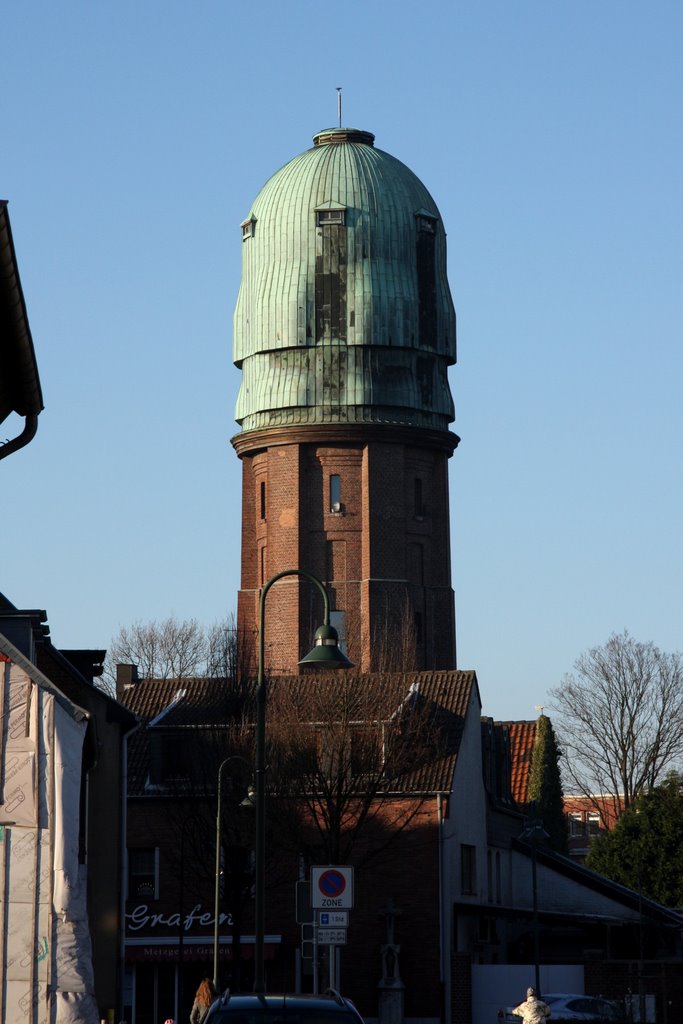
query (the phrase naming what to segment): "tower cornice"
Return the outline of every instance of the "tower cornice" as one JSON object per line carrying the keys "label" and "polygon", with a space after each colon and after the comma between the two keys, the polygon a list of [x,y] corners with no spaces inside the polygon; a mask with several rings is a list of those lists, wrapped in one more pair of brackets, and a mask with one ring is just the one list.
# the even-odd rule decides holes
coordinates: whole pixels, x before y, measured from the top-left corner
{"label": "tower cornice", "polygon": [[356,445],[370,442],[395,443],[444,451],[450,457],[461,439],[454,432],[387,424],[365,424],[315,424],[274,427],[248,431],[233,436],[231,442],[238,456],[252,455],[261,450],[281,445],[314,444],[318,446],[343,444]]}

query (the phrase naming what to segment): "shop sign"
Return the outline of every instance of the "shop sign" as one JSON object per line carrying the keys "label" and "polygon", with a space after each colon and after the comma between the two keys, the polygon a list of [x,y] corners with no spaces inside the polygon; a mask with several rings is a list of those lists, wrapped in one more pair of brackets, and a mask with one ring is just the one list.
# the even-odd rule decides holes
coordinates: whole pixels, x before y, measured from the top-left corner
{"label": "shop sign", "polygon": [[[157,913],[151,912],[147,904],[141,904],[126,912],[126,929],[129,933],[143,930],[159,928],[180,930],[181,924],[180,912],[168,913]],[[202,904],[197,904],[184,916],[182,927],[186,933],[194,927],[207,928],[214,925],[215,919],[213,911],[204,911]],[[232,926],[233,922],[232,915],[220,913],[219,918],[219,925],[225,925]]]}

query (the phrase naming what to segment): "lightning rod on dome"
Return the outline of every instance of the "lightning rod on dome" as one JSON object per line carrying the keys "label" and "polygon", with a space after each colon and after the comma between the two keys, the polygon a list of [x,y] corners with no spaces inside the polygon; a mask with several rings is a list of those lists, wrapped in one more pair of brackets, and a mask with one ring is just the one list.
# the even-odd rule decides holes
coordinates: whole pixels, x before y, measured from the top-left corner
{"label": "lightning rod on dome", "polygon": [[340,129],[342,126],[342,104],[341,95],[342,87],[336,87],[337,96],[338,125]]}

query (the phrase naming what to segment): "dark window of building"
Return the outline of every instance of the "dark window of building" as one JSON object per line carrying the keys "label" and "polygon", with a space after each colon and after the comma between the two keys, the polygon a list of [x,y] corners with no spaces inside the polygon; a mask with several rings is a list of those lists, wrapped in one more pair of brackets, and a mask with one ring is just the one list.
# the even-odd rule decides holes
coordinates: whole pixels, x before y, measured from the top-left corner
{"label": "dark window of building", "polygon": [[415,642],[421,646],[424,642],[423,616],[421,611],[416,612],[414,617],[415,625]]}
{"label": "dark window of building", "polygon": [[259,564],[260,586],[264,586],[266,581],[266,546],[264,543],[259,550]]}
{"label": "dark window of building", "polygon": [[260,484],[260,519],[265,521],[266,517],[266,484],[263,480]]}
{"label": "dark window of building", "polygon": [[580,812],[570,812],[568,816],[570,836],[574,837],[579,836],[583,836],[585,833],[585,824],[583,818],[583,814]]}
{"label": "dark window of building", "polygon": [[461,844],[461,892],[464,894],[476,894],[476,846],[465,844]]}
{"label": "dark window of building", "polygon": [[417,518],[424,518],[425,510],[423,498],[423,482],[421,478],[415,478],[414,483],[414,516]]}
{"label": "dark window of building", "polygon": [[341,482],[339,474],[331,474],[329,478],[329,506],[331,512],[337,513],[342,511],[341,502]]}
{"label": "dark window of building", "polygon": [[424,216],[416,217],[417,233],[416,257],[417,261],[419,341],[421,345],[435,346],[437,319],[436,314],[436,267],[435,240],[436,223],[434,219]]}
{"label": "dark window of building", "polygon": [[242,233],[242,240],[245,241],[254,236],[255,232],[255,224],[256,222],[254,218],[251,218],[246,221],[242,223],[241,227]]}
{"label": "dark window of building", "polygon": [[490,848],[487,852],[487,898],[489,903],[493,903],[494,897],[493,861],[493,854]]}
{"label": "dark window of building", "polygon": [[171,733],[162,736],[162,748],[163,782],[188,783],[193,776],[193,771],[196,767],[195,758],[195,744],[188,741],[187,736],[176,733]]}
{"label": "dark window of building", "polygon": [[158,850],[154,848],[129,848],[128,853],[128,899],[158,899]]}
{"label": "dark window of building", "polygon": [[435,219],[425,215],[418,215],[416,218],[416,224],[418,232],[424,232],[430,234],[435,234]]}
{"label": "dark window of building", "polygon": [[600,815],[596,812],[588,812],[586,816],[586,826],[587,834],[591,836],[598,835],[600,831]]}

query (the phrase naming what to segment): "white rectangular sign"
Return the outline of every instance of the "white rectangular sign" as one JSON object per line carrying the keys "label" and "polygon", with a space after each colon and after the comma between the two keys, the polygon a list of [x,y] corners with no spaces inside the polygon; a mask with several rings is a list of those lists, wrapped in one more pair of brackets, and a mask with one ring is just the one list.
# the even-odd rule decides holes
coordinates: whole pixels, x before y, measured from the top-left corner
{"label": "white rectangular sign", "polygon": [[319,928],[317,936],[318,945],[346,945],[346,928]]}
{"label": "white rectangular sign", "polygon": [[349,866],[316,866],[311,868],[311,907],[318,909],[332,910],[343,909],[349,909],[353,907],[353,868]]}
{"label": "white rectangular sign", "polygon": [[318,910],[318,927],[340,927],[347,928],[349,915],[348,910],[334,911],[326,911]]}

